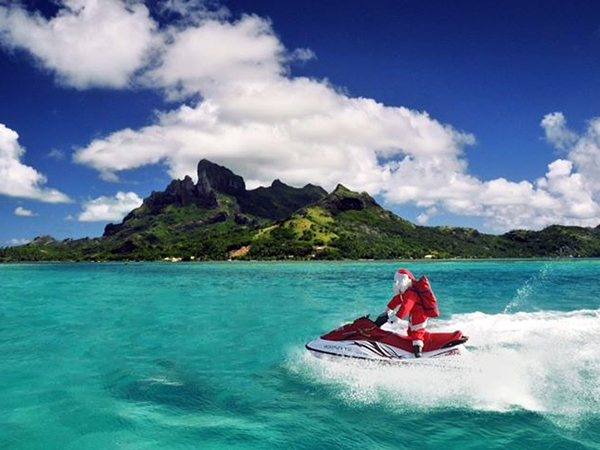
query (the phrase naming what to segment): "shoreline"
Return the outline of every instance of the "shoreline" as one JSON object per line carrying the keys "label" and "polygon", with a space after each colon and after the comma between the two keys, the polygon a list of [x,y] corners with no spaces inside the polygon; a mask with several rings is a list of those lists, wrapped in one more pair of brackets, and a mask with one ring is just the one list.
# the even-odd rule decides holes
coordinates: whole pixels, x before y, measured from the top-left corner
{"label": "shoreline", "polygon": [[600,261],[600,257],[516,257],[514,258],[471,258],[431,259],[341,259],[337,260],[285,259],[246,260],[242,259],[226,260],[205,260],[183,261],[145,260],[87,260],[83,261],[69,260],[56,260],[34,261],[25,260],[21,261],[0,261],[0,266],[5,265],[17,265],[21,264],[32,265],[37,264],[41,265],[60,264],[94,265],[111,264],[129,265],[134,264],[188,265],[203,264],[240,264],[273,263],[298,264],[305,263],[322,264],[345,263],[349,264],[360,263],[424,263],[428,264],[462,262],[534,262],[538,261],[542,262],[591,261]]}

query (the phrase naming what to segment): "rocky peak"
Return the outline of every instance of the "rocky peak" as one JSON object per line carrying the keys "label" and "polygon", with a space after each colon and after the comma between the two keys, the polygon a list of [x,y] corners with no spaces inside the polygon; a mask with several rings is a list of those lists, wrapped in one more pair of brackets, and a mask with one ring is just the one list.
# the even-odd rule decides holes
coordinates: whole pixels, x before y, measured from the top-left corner
{"label": "rocky peak", "polygon": [[198,176],[197,191],[200,195],[205,195],[214,190],[230,195],[235,196],[243,194],[246,190],[245,183],[242,177],[234,174],[231,170],[211,162],[203,158],[198,164],[197,171]]}
{"label": "rocky peak", "polygon": [[[270,219],[280,219],[305,206],[315,202],[325,197],[326,193],[322,188],[308,184],[303,188],[296,188],[285,184],[279,180],[275,180],[269,188],[261,187],[250,191],[246,190],[244,179],[227,168],[202,158],[197,165],[198,182],[194,183],[191,177],[187,176],[180,180],[173,180],[164,191],[151,193],[144,201],[143,205],[125,216],[121,224],[108,224],[105,228],[104,237],[112,236],[127,228],[132,219],[150,215],[158,215],[168,206],[182,207],[195,206],[204,209],[212,209],[218,206],[217,193],[225,194],[234,198],[239,208],[234,207],[236,213]],[[247,223],[255,223],[255,218],[247,219]],[[245,222],[245,220],[238,218],[236,223]]]}
{"label": "rocky peak", "polygon": [[331,192],[331,195],[339,195],[341,196],[350,194],[355,196],[359,194],[357,193],[352,191],[343,185],[342,184],[338,184],[335,189]]}
{"label": "rocky peak", "polygon": [[161,192],[153,192],[149,197],[144,200],[144,204],[152,212],[156,212],[161,210],[165,207],[171,205],[184,206],[196,205],[201,207],[210,208],[217,206],[217,201],[214,192],[210,189],[204,192],[200,192],[191,177],[187,176],[182,180],[173,180],[167,187],[165,191]]}
{"label": "rocky peak", "polygon": [[47,245],[52,244],[58,242],[52,236],[48,235],[41,235],[43,236],[38,236],[34,238],[31,242],[31,244],[36,245]]}
{"label": "rocky peak", "polygon": [[338,184],[332,193],[330,194],[323,200],[324,206],[332,212],[341,212],[351,210],[362,210],[368,207],[380,207],[373,198],[365,192],[359,193],[352,191],[341,184]]}
{"label": "rocky peak", "polygon": [[307,183],[303,188],[304,189],[316,189],[323,192],[325,196],[327,193],[322,187],[315,185],[311,183]]}
{"label": "rocky peak", "polygon": [[190,176],[185,176],[183,180],[173,180],[167,187],[164,193],[171,197],[176,198],[181,205],[184,205],[192,203],[192,200],[195,196],[195,186],[193,181]]}
{"label": "rocky peak", "polygon": [[303,207],[318,201],[326,196],[327,192],[321,188],[310,185],[300,188],[290,186],[277,179],[272,182],[270,187],[259,187],[252,190],[246,191],[244,195],[238,197],[237,199],[243,213],[278,220],[286,217]]}
{"label": "rocky peak", "polygon": [[379,206],[375,200],[370,195],[365,192],[360,193],[352,191],[342,184],[338,184],[331,194],[328,195],[324,200],[325,206],[333,212],[354,211],[360,211],[368,207]]}

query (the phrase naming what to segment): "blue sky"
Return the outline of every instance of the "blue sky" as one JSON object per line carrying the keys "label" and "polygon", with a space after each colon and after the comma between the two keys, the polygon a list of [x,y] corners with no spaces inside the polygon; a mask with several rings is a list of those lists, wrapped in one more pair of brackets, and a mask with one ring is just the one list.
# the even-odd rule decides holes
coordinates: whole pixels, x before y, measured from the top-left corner
{"label": "blue sky", "polygon": [[385,206],[417,224],[472,226],[492,233],[517,228],[539,229],[552,223],[591,226],[600,224],[600,3],[594,1],[403,1],[341,2],[224,1],[220,3],[176,0],[145,2],[114,0],[0,1],[0,245],[23,242],[43,233],[60,238],[100,235],[106,223],[116,221],[154,190],[162,190],[171,178],[193,173],[195,164],[203,156],[243,174],[251,188],[278,179],[297,186],[310,182],[332,189],[337,182],[372,193]]}

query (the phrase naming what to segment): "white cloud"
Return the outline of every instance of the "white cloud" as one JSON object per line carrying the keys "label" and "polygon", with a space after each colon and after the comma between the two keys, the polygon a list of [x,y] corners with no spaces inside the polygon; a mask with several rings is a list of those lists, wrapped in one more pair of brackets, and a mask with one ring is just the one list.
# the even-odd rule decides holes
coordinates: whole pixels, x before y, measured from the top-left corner
{"label": "white cloud", "polygon": [[296,61],[305,62],[317,58],[316,54],[310,49],[306,48],[297,48],[290,54],[290,58],[292,61]]}
{"label": "white cloud", "polygon": [[[396,187],[385,190],[384,194],[389,202],[411,203],[424,207],[436,207],[460,216],[482,217],[487,227],[497,231],[504,231],[517,228],[538,229],[553,224],[588,226],[597,226],[600,222],[600,207],[593,191],[582,174],[573,172],[573,162],[566,160],[558,160],[548,165],[548,172],[534,183],[526,181],[512,182],[502,178],[487,181],[483,181],[467,174],[464,168],[452,166],[452,158],[439,166],[431,163],[420,164],[412,160],[405,161],[390,177],[390,184]],[[431,216],[427,211],[417,218],[422,223],[426,223]]]}
{"label": "white cloud", "polygon": [[237,103],[232,99],[225,99],[218,107],[215,100],[206,100],[195,107],[183,106],[176,110],[161,115],[157,124],[136,131],[128,129],[94,141],[87,148],[77,151],[75,160],[104,172],[123,170],[164,161],[169,166],[171,176],[178,177],[195,173],[195,166],[201,157],[212,159],[238,171],[255,184],[267,184],[276,177],[298,186],[312,180],[332,189],[338,182],[375,193],[380,190],[391,171],[390,167],[378,164],[378,157],[460,153],[461,142],[469,139],[422,114],[403,108],[389,108],[368,99],[351,99],[339,94],[316,82],[305,79],[286,81],[286,88],[264,88],[290,94],[284,111],[278,106],[281,98],[257,95]]}
{"label": "white cloud", "polygon": [[567,128],[566,121],[562,113],[555,113],[546,115],[542,123],[548,140],[558,149],[567,154],[569,160],[573,162],[575,169],[582,175],[585,180],[585,184],[596,192],[600,191],[600,118],[594,118],[589,121],[587,128],[583,134],[579,135]]}
{"label": "white cloud", "polygon": [[20,206],[19,206],[14,210],[14,214],[17,216],[26,217],[32,217],[37,215],[32,211],[27,209]]}
{"label": "white cloud", "polygon": [[417,216],[417,222],[422,225],[426,225],[431,217],[437,215],[438,211],[436,207],[431,207],[426,210],[426,211],[422,213]]}
{"label": "white cloud", "polygon": [[[75,161],[98,169],[106,177],[121,171],[149,164],[166,163],[173,178],[195,173],[195,166],[200,158],[208,158],[225,165],[244,176],[251,187],[279,178],[294,185],[312,182],[331,188],[340,181],[352,188],[382,195],[391,204],[412,203],[427,210],[417,218],[423,224],[440,210],[464,216],[482,217],[488,227],[500,231],[515,227],[538,228],[554,223],[596,225],[600,220],[592,188],[582,164],[595,163],[597,135],[591,132],[584,143],[567,129],[562,114],[548,115],[542,123],[550,140],[563,149],[578,141],[578,150],[570,153],[577,170],[560,162],[550,164],[547,175],[534,183],[525,180],[516,182],[502,178],[486,181],[470,175],[463,148],[476,142],[474,137],[440,123],[424,113],[401,107],[386,106],[371,99],[351,97],[325,81],[289,76],[288,62],[292,58],[275,35],[269,22],[255,16],[246,16],[235,22],[208,20],[187,28],[170,30],[171,38],[166,40],[157,66],[146,76],[146,81],[166,89],[169,95],[201,94],[202,101],[159,114],[155,124],[136,130],[126,129],[95,140],[75,154]],[[310,53],[299,51],[295,55],[311,57]]]}
{"label": "white cloud", "polygon": [[132,74],[144,64],[154,43],[156,25],[150,17],[148,10],[141,2],[113,0],[59,0],[60,12],[49,21],[38,14],[31,14],[18,4],[10,6],[0,6],[0,38],[4,45],[13,48],[24,49],[32,55],[46,68],[55,72],[63,83],[79,88],[94,86],[123,87],[128,83]]}
{"label": "white cloud", "polygon": [[[74,161],[97,169],[104,180],[118,180],[118,172],[152,164],[165,164],[173,178],[194,174],[198,159],[207,157],[245,176],[250,187],[271,182],[275,177],[296,186],[311,182],[331,188],[340,181],[352,188],[381,195],[391,204],[413,204],[424,209],[417,221],[424,223],[440,212],[483,218],[487,226],[500,232],[512,228],[539,228],[554,223],[596,226],[600,221],[598,198],[600,182],[600,119],[593,119],[582,136],[568,129],[562,113],[548,114],[541,123],[547,138],[563,155],[537,180],[480,179],[470,174],[464,148],[475,143],[475,137],[441,123],[422,112],[378,103],[374,99],[352,97],[327,81],[291,76],[289,63],[315,58],[309,49],[286,50],[268,20],[251,14],[231,21],[224,9],[209,11],[204,2],[169,0],[161,3],[163,14],[179,14],[183,20],[172,26],[159,28],[141,2],[106,0],[106,8],[96,0],[63,0],[61,13],[50,21],[15,8],[0,7],[0,25],[6,43],[29,50],[70,84],[82,88],[94,85],[126,87],[132,83],[161,88],[170,100],[202,99],[158,114],[155,123],[139,129],[125,129],[97,139],[75,152]],[[88,203],[79,220],[110,216],[110,206],[123,200],[102,197]],[[105,213],[92,213],[94,205],[105,208]],[[116,215],[98,220],[119,220]]]}
{"label": "white cloud", "polygon": [[43,185],[47,182],[46,177],[31,167],[22,163],[20,159],[24,156],[25,150],[18,144],[18,134],[4,125],[0,123],[0,195],[6,195],[16,197],[34,199],[51,203],[69,202],[70,200],[66,195],[54,189],[44,188]]}
{"label": "white cloud", "polygon": [[567,128],[566,120],[563,114],[559,112],[555,112],[546,115],[541,122],[541,125],[545,131],[547,140],[555,147],[561,150],[566,150],[574,144],[577,140],[577,135]]}
{"label": "white cloud", "polygon": [[138,130],[126,129],[94,141],[76,153],[75,161],[96,168],[105,179],[116,172],[159,162],[166,163],[172,176],[193,175],[198,160],[203,157],[215,160],[243,174],[251,185],[266,184],[276,177],[296,185],[314,181],[330,188],[339,182],[375,193],[381,191],[392,170],[392,166],[379,164],[379,158],[425,157],[431,155],[460,156],[463,146],[474,142],[473,137],[443,125],[423,113],[400,107],[389,107],[370,99],[348,97],[325,81],[288,77],[287,63],[292,57],[304,59],[314,56],[305,49],[288,54],[274,33],[269,22],[256,16],[245,16],[235,22],[208,20],[192,27],[170,30],[171,38],[166,39],[159,65],[145,77],[146,82],[165,88],[169,95],[201,94],[203,100],[194,106],[185,105],[159,115],[156,123]]}
{"label": "white cloud", "polygon": [[141,205],[143,200],[134,192],[119,192],[113,197],[102,196],[84,203],[83,206],[84,211],[78,215],[78,220],[83,222],[102,221],[119,221],[128,213]]}
{"label": "white cloud", "polygon": [[16,246],[25,245],[32,241],[28,240],[30,239],[18,238],[13,238],[5,242],[11,247]]}
{"label": "white cloud", "polygon": [[61,150],[57,149],[52,149],[46,156],[49,158],[59,161],[63,161],[66,157],[65,152]]}
{"label": "white cloud", "polygon": [[167,88],[173,98],[200,92],[207,97],[211,92],[233,87],[241,83],[245,86],[250,83],[264,84],[276,81],[284,70],[281,61],[285,56],[283,46],[272,32],[270,22],[257,16],[244,16],[239,21],[231,23],[217,20],[207,20],[198,25],[180,29],[171,29],[165,38],[167,42],[162,49],[160,64],[146,76],[147,82],[155,86]]}
{"label": "white cloud", "polygon": [[180,23],[187,24],[196,24],[202,21],[210,18],[215,19],[224,19],[230,16],[230,12],[226,7],[219,5],[217,1],[205,0],[165,0],[157,2],[157,10],[159,14],[165,17],[169,20],[178,19]]}

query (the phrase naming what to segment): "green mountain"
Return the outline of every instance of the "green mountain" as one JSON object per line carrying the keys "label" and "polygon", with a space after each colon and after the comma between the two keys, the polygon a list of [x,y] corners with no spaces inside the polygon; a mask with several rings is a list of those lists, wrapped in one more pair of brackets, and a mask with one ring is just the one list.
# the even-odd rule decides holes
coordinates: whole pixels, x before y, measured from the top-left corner
{"label": "green mountain", "polygon": [[499,237],[481,234],[472,229],[447,227],[419,227],[382,208],[366,193],[357,193],[349,190],[340,184],[331,194],[320,200],[299,210],[286,219],[263,229],[255,236],[250,255],[260,258],[279,258],[288,256],[327,259],[349,258],[354,259],[422,258],[427,257],[443,258],[456,257],[485,257],[506,256],[509,245]]}
{"label": "green mountain", "polygon": [[198,165],[198,180],[195,184],[190,177],[172,181],[165,191],[151,193],[140,207],[130,212],[121,223],[107,225],[101,238],[58,241],[48,236],[42,236],[23,246],[0,249],[0,261],[89,260],[158,260],[169,258],[188,260],[261,259],[333,259],[452,258],[551,257],[563,256],[600,257],[600,227],[591,228],[552,226],[540,231],[515,230],[500,236],[483,234],[471,228],[417,226],[384,209],[369,194],[353,192],[339,184],[330,195],[320,187],[311,185],[295,188],[275,180],[270,187],[247,190],[243,179],[226,168],[203,159]]}

